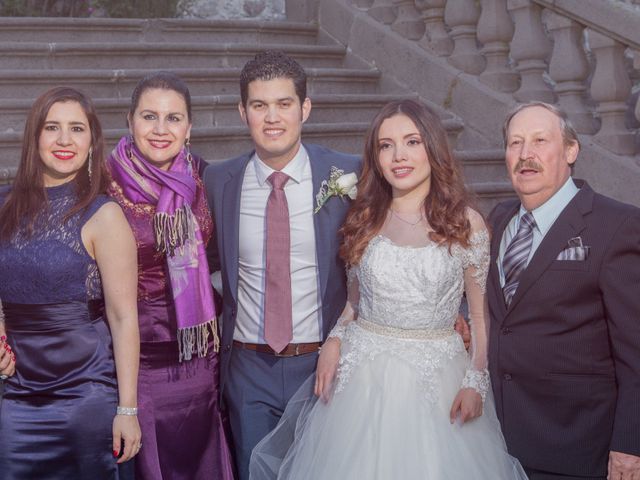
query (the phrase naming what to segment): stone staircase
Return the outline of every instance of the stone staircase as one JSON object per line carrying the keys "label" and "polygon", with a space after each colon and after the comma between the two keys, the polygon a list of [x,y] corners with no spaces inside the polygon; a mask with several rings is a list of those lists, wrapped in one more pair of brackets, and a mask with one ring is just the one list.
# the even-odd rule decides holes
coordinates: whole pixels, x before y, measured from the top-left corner
{"label": "stone staircase", "polygon": [[[76,86],[90,95],[96,103],[109,148],[126,132],[126,114],[132,89],[139,79],[151,72],[162,69],[177,72],[188,84],[192,94],[194,121],[192,140],[194,150],[209,161],[217,161],[237,155],[252,148],[246,127],[241,123],[237,109],[239,98],[238,78],[242,65],[258,51],[266,48],[283,50],[301,62],[309,75],[308,92],[313,104],[312,114],[304,129],[304,140],[348,152],[360,153],[367,127],[374,114],[384,103],[397,98],[419,97],[334,40],[313,22],[218,21],[163,19],[150,20],[31,18],[0,18],[0,181],[10,181],[20,157],[20,142],[26,114],[33,100],[46,89],[58,85]],[[513,194],[506,180],[502,150],[483,143],[470,132],[466,132],[462,121],[441,107],[432,105],[440,113],[459,158],[484,210],[490,208],[496,201]]]}

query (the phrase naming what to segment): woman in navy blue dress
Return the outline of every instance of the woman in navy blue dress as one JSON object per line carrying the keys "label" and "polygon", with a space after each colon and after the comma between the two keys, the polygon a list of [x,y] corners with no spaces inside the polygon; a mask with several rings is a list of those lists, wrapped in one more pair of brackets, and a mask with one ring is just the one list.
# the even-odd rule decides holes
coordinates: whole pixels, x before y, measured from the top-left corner
{"label": "woman in navy blue dress", "polygon": [[141,436],[136,414],[136,389],[139,349],[136,302],[137,267],[135,242],[122,209],[103,194],[108,181],[104,166],[102,132],[93,105],[84,95],[70,88],[54,88],[35,100],[26,122],[21,161],[14,184],[0,192],[0,293],[5,318],[0,333],[6,336],[2,348],[11,351],[12,366],[4,371],[4,393],[0,406],[0,476],[4,479],[122,479],[123,463],[134,456],[140,448]]}

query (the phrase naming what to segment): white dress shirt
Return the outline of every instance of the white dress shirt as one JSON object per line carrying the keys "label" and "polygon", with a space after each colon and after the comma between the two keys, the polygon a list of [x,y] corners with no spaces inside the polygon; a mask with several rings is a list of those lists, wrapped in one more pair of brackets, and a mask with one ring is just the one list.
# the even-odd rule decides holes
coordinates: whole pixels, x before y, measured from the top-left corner
{"label": "white dress shirt", "polygon": [[[532,246],[527,259],[527,265],[544,238],[559,216],[569,203],[579,191],[572,178],[570,176],[563,186],[548,200],[542,205],[531,212],[534,218],[536,224],[533,230]],[[503,267],[503,260],[506,249],[517,232],[521,218],[526,212],[522,204],[517,214],[511,219],[504,232],[501,240],[497,262],[497,266],[499,271],[501,287],[504,287],[505,281]]]}
{"label": "white dress shirt", "polygon": [[[310,161],[306,150],[301,146],[297,154],[281,171],[290,177],[284,188],[290,216],[290,235],[293,338],[292,343],[317,342],[321,340],[321,305],[313,213],[314,205],[313,200],[314,196]],[[245,171],[241,194],[239,228],[238,311],[233,339],[247,343],[266,343],[264,336],[264,306],[266,251],[266,204],[272,188],[267,179],[274,170],[261,161],[256,154],[249,162]]]}

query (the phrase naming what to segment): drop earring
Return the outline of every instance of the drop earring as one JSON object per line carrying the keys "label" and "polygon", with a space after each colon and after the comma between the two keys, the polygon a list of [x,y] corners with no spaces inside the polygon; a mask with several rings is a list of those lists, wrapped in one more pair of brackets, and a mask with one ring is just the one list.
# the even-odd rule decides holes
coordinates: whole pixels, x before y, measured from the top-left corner
{"label": "drop earring", "polygon": [[192,172],[193,159],[192,155],[190,151],[190,139],[187,137],[185,140],[184,144],[186,155],[186,159],[188,166],[189,171]]}
{"label": "drop earring", "polygon": [[92,169],[93,153],[92,145],[89,149],[87,163],[87,171],[89,182],[91,182]]}

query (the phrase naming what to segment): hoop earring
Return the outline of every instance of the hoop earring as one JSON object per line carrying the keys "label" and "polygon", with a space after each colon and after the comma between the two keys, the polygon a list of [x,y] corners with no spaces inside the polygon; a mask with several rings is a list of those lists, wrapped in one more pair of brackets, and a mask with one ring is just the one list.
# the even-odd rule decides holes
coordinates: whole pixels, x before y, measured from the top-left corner
{"label": "hoop earring", "polygon": [[90,184],[91,182],[92,170],[93,154],[93,150],[92,145],[89,149],[88,157],[87,162],[87,171],[89,182]]}

